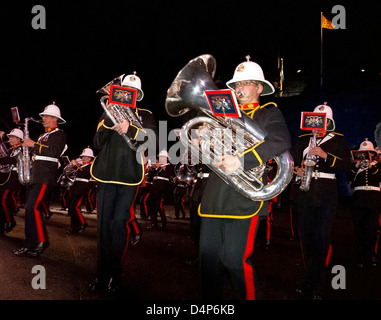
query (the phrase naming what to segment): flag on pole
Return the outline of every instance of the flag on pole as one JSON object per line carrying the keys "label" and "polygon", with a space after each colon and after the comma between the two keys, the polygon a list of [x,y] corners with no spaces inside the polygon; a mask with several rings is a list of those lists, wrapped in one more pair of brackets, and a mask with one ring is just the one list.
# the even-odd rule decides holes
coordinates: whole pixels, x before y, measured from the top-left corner
{"label": "flag on pole", "polygon": [[324,28],[333,30],[335,27],[332,22],[325,17],[323,16],[325,15],[321,15],[321,28]]}

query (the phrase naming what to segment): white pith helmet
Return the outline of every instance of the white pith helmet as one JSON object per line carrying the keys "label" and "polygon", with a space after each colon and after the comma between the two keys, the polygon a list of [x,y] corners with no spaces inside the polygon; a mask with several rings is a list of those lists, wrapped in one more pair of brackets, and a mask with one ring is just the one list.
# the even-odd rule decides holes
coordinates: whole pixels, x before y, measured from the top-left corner
{"label": "white pith helmet", "polygon": [[327,131],[333,131],[335,128],[335,122],[333,118],[333,113],[331,107],[328,106],[326,101],[323,105],[318,105],[313,111],[313,112],[322,113],[326,113],[327,117],[328,120],[329,118],[332,122],[332,128],[328,128],[327,126]]}
{"label": "white pith helmet", "polygon": [[368,138],[364,138],[366,139],[360,144],[359,151],[370,151],[376,153],[378,152],[374,149],[374,146],[372,142],[367,140],[369,139]]}
{"label": "white pith helmet", "polygon": [[53,104],[51,104],[45,107],[43,112],[42,112],[39,114],[41,117],[45,115],[47,116],[51,116],[55,117],[59,119],[58,123],[61,124],[66,123],[66,121],[61,117],[61,113],[59,108],[53,101]]}
{"label": "white pith helmet", "polygon": [[90,157],[94,158],[94,154],[92,149],[88,147],[84,149],[83,148],[82,155],[81,153],[80,157],[85,157],[83,156]]}
{"label": "white pith helmet", "polygon": [[162,150],[161,150],[158,156],[159,157],[165,157],[170,158],[167,151],[164,149]]}
{"label": "white pith helmet", "polygon": [[251,56],[246,56],[247,61],[239,64],[236,68],[232,79],[227,82],[226,84],[230,89],[235,90],[235,83],[241,81],[245,81],[252,80],[261,82],[263,86],[263,90],[261,96],[267,95],[271,94],[275,92],[275,90],[272,84],[264,78],[264,74],[262,68],[256,63],[249,60]]}
{"label": "white pith helmet", "polygon": [[141,82],[140,78],[136,75],[136,71],[134,71],[133,74],[127,75],[123,80],[121,84],[123,86],[130,87],[134,88],[138,90],[137,101],[141,101],[143,98],[144,94],[141,88]]}
{"label": "white pith helmet", "polygon": [[21,139],[25,138],[24,137],[24,135],[23,131],[17,128],[14,129],[13,128],[9,134],[7,134],[8,137],[13,136],[17,137]]}

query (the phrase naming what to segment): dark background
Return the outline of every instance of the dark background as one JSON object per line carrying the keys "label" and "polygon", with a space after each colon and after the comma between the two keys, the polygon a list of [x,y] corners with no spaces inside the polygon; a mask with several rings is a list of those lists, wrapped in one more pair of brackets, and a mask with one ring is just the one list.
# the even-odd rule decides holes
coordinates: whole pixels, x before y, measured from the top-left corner
{"label": "dark background", "polygon": [[[138,105],[152,110],[157,121],[167,120],[169,129],[182,126],[182,119],[168,117],[164,107],[166,91],[179,71],[188,61],[201,54],[208,53],[213,55],[217,62],[216,78],[225,82],[231,79],[235,68],[249,54],[264,70],[266,79],[274,83],[279,80],[278,55],[284,58],[285,88],[296,83],[302,83],[305,89],[300,96],[285,98],[266,97],[263,101],[276,100],[286,119],[294,140],[299,134],[300,111],[311,111],[326,100],[333,110],[338,132],[344,133],[351,147],[355,147],[367,137],[374,142],[374,128],[381,119],[379,102],[381,65],[380,30],[380,14],[374,2],[332,2],[312,1],[302,2],[244,1],[240,2],[194,1],[60,1],[25,2],[1,4],[0,16],[1,51],[0,96],[0,130],[8,132],[14,127],[11,118],[10,107],[18,106],[21,118],[38,116],[45,106],[55,101],[67,123],[61,126],[68,135],[68,157],[76,158],[88,144],[92,147],[92,139],[102,110],[96,90],[120,74],[131,74],[134,70],[141,79],[145,97]],[[324,30],[324,86],[320,88],[320,11],[331,21],[335,15],[330,11],[335,4],[342,4],[346,10],[346,30]],[[31,12],[34,5],[43,5],[46,10],[46,30],[34,30],[30,24],[34,16]],[[42,130],[41,125],[32,123],[30,127],[31,137],[36,139]]]}

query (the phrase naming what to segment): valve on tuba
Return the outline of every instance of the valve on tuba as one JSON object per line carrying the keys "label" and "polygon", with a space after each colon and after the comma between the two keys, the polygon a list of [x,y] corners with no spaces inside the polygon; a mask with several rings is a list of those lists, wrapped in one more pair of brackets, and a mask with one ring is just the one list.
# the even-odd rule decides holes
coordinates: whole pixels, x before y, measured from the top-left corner
{"label": "valve on tuba", "polygon": [[[269,200],[281,193],[292,179],[293,171],[293,162],[291,154],[287,151],[274,158],[277,165],[277,171],[273,180],[267,186],[260,180],[266,169],[266,163],[247,171],[242,170],[237,174],[228,174],[222,169],[213,165],[220,161],[221,154],[227,151],[231,154],[236,154],[251,148],[263,140],[267,135],[250,117],[243,113],[240,118],[214,117],[211,111],[204,91],[218,89],[213,80],[216,68],[216,62],[213,56],[205,54],[191,60],[177,75],[168,90],[165,105],[167,113],[174,117],[180,116],[192,110],[199,111],[202,115],[191,119],[184,124],[179,133],[180,140],[190,151],[194,155],[201,155],[203,162],[223,180],[237,191],[250,199],[257,201]],[[195,144],[191,141],[195,133],[198,135],[199,145]]]}

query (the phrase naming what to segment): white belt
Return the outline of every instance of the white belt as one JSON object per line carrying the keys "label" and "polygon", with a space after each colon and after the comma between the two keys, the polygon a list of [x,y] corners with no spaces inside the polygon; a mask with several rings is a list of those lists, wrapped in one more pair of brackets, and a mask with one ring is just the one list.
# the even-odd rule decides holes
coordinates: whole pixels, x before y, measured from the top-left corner
{"label": "white belt", "polygon": [[312,177],[314,177],[316,179],[320,178],[331,179],[336,179],[336,178],[335,174],[331,173],[327,173],[315,171],[312,173]]}
{"label": "white belt", "polygon": [[209,173],[198,173],[197,177],[204,178],[209,177]]}
{"label": "white belt", "polygon": [[357,186],[359,187],[355,187],[354,190],[355,191],[359,190],[374,191],[381,191],[381,188],[380,187],[370,186]]}
{"label": "white belt", "polygon": [[57,158],[50,157],[46,156],[35,155],[33,158],[33,160],[40,160],[54,162],[59,163],[59,159]]}
{"label": "white belt", "polygon": [[155,180],[160,180],[169,181],[169,178],[162,177],[158,176],[156,176],[152,179]]}
{"label": "white belt", "polygon": [[89,182],[89,179],[81,178],[75,178],[74,182],[75,181],[88,182]]}

